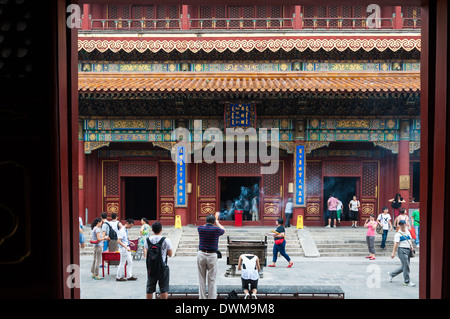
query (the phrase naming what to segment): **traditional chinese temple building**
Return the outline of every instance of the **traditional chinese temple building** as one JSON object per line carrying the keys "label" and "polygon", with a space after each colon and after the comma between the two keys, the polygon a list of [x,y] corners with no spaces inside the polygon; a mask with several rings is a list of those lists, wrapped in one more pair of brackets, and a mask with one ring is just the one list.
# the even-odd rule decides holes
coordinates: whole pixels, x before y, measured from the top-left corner
{"label": "traditional chinese temple building", "polygon": [[[224,224],[234,223],[228,212],[244,192],[249,203],[256,197],[257,218],[244,217],[243,225],[272,225],[277,217],[283,216],[288,198],[294,198],[294,226],[298,215],[302,215],[305,225],[322,226],[328,197],[333,194],[343,202],[345,213],[354,194],[361,203],[360,220],[364,221],[371,214],[377,214],[397,192],[407,201],[403,206],[408,209],[419,208],[420,112],[420,7],[380,7],[381,23],[372,27],[371,12],[362,6],[259,6],[91,5],[85,4],[78,41],[79,118],[79,184],[80,216],[89,222],[101,212],[118,213],[121,218],[158,220],[169,225],[174,224],[176,215],[180,215],[183,225],[203,223],[206,215],[219,211],[223,212]],[[217,127],[224,136],[227,128],[278,130],[278,144],[271,138],[266,143],[270,154],[278,154],[278,170],[273,174],[261,174],[261,167],[269,165],[259,160],[250,162],[250,151],[245,151],[245,162],[217,162],[195,161],[194,153],[213,141],[210,131]],[[183,163],[184,174],[180,185],[178,164],[171,159],[171,152],[179,141],[171,132],[182,127],[193,133],[183,141],[193,148],[185,154],[192,161]],[[203,137],[200,149],[193,144],[199,136]],[[299,155],[305,160],[299,165]]]}

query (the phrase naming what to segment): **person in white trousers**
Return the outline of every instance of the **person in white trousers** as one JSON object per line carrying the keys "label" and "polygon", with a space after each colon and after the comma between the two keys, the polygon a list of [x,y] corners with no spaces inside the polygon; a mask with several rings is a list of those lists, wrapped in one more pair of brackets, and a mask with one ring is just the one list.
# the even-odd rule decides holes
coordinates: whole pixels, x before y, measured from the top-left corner
{"label": "person in white trousers", "polygon": [[[132,275],[132,263],[133,265],[129,243],[128,234],[127,230],[133,226],[135,222],[131,219],[128,219],[125,225],[123,226],[118,225],[119,229],[117,236],[118,237],[118,241],[120,257],[120,262],[118,268],[116,277],[116,281],[129,281],[138,279]],[[125,265],[127,265],[127,272],[128,278],[125,278]]]}

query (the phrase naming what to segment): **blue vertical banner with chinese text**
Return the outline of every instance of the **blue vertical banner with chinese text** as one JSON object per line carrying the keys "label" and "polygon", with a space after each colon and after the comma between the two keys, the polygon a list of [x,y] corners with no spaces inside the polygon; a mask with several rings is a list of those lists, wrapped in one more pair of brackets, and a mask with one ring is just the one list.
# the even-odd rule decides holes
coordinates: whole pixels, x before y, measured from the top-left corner
{"label": "blue vertical banner with chinese text", "polygon": [[295,151],[294,176],[295,174],[294,185],[294,206],[301,207],[305,207],[305,198],[306,194],[305,189],[305,145],[297,145]]}
{"label": "blue vertical banner with chinese text", "polygon": [[185,146],[178,146],[177,151],[177,157],[176,180],[176,198],[175,207],[186,207],[186,193],[187,195],[186,188],[186,157],[187,155]]}

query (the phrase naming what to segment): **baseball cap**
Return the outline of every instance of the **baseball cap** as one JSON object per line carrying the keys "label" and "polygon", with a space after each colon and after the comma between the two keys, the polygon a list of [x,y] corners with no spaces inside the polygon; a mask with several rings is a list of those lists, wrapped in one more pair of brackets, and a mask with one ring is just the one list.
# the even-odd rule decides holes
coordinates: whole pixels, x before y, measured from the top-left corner
{"label": "baseball cap", "polygon": [[402,220],[400,220],[399,222],[399,226],[400,225],[406,224],[406,221]]}

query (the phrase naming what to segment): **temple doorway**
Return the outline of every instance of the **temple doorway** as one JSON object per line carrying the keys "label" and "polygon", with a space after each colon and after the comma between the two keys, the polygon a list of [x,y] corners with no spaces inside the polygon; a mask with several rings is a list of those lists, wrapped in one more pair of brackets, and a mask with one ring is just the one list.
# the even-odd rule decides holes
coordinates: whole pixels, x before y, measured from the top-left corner
{"label": "temple doorway", "polygon": [[[234,220],[234,210],[239,209],[243,210],[243,221],[252,221],[251,209],[253,199],[256,195],[256,206],[259,212],[259,195],[260,183],[261,177],[219,177],[220,187],[220,219],[230,221]],[[257,220],[260,220],[259,215]]]}
{"label": "temple doorway", "polygon": [[343,208],[341,216],[341,221],[349,221],[349,203],[352,199],[353,196],[358,195],[357,186],[359,182],[359,177],[324,177],[323,201],[324,207],[324,213],[327,209],[327,202],[330,196],[333,195],[341,201],[343,205]]}
{"label": "temple doorway", "polygon": [[123,177],[125,214],[127,219],[139,220],[144,217],[150,220],[157,220],[157,177]]}

